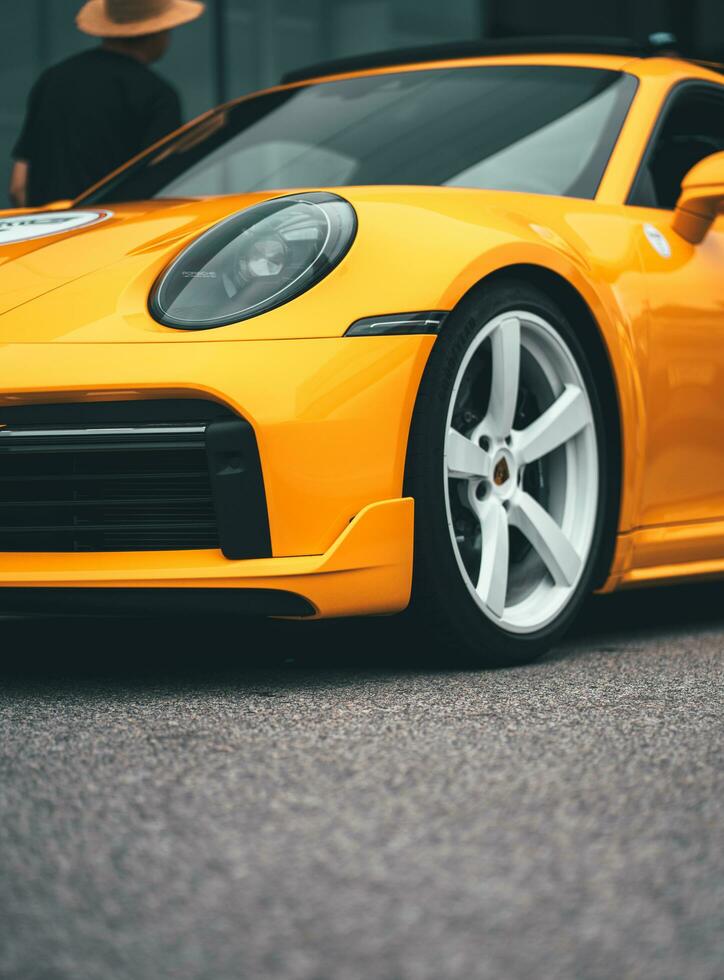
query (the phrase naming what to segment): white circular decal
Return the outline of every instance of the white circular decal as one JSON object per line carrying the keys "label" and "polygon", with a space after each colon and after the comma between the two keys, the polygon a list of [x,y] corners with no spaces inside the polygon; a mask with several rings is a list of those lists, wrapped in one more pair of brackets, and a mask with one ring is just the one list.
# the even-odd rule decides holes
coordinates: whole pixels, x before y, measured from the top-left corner
{"label": "white circular decal", "polygon": [[110,211],[71,210],[67,211],[51,211],[15,216],[0,217],[0,246],[73,231],[105,220],[113,215]]}
{"label": "white circular decal", "polygon": [[646,223],[643,227],[646,236],[653,249],[662,257],[667,259],[671,257],[671,246],[664,234],[652,224]]}

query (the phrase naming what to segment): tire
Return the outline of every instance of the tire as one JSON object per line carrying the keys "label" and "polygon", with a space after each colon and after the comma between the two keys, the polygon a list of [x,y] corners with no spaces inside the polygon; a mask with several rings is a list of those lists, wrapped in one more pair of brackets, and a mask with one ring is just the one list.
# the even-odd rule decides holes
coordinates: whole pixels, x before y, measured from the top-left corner
{"label": "tire", "polygon": [[468,297],[448,319],[432,351],[420,387],[413,416],[406,466],[406,493],[415,498],[415,556],[410,614],[464,660],[482,666],[521,665],[540,656],[561,640],[591,589],[615,492],[603,476],[609,473],[603,414],[591,356],[560,308],[545,294],[523,280],[506,279]]}

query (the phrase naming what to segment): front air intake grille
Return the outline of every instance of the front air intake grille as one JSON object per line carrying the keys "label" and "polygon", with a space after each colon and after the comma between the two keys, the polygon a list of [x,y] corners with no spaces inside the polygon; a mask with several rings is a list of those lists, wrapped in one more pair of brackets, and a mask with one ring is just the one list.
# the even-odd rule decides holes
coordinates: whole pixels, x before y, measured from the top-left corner
{"label": "front air intake grille", "polygon": [[220,544],[206,445],[206,424],[138,424],[128,425],[98,425],[81,428],[10,426],[0,430],[0,552],[71,552],[137,551],[218,548]]}
{"label": "front air intake grille", "polygon": [[143,400],[0,404],[0,552],[95,552],[218,549],[231,560],[270,557],[272,553],[263,475],[254,428],[227,406],[201,398],[160,398]]}

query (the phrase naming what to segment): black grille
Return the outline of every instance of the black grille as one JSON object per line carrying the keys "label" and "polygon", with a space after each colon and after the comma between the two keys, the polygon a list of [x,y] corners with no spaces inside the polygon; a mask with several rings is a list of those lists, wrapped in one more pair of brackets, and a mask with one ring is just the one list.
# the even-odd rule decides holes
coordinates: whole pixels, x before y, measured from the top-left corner
{"label": "black grille", "polygon": [[42,427],[12,424],[0,431],[0,552],[126,551],[219,548],[219,538],[205,440],[206,423],[134,424],[130,426],[102,423],[83,428]]}

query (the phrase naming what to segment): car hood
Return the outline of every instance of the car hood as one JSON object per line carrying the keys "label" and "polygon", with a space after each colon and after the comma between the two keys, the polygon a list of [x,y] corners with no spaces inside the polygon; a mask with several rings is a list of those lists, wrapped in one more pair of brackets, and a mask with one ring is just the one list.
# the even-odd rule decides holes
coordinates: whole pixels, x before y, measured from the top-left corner
{"label": "car hood", "polygon": [[27,241],[0,244],[0,343],[178,343],[341,336],[355,318],[399,312],[451,309],[474,283],[497,267],[518,262],[551,264],[564,275],[587,264],[587,254],[605,232],[608,240],[625,241],[600,225],[609,218],[592,216],[593,203],[534,195],[458,188],[384,187],[325,188],[351,201],[359,216],[356,241],[345,259],[321,282],[287,304],[239,324],[202,331],[172,329],[156,322],[148,311],[148,297],[158,276],[186,245],[222,218],[268,199],[296,192],[282,191],[192,200],[156,201],[108,206],[109,213],[94,223]]}
{"label": "car hood", "polygon": [[[77,281],[135,255],[162,258],[185,240],[192,238],[229,212],[228,201],[214,199],[205,201],[151,202],[104,208],[80,208],[62,212],[44,211],[0,211],[0,315],[69,283]],[[249,195],[245,199],[235,198],[235,204],[241,209],[271,195]],[[6,228],[9,232],[4,238],[20,237],[26,232],[29,238],[17,241],[3,239]]]}

